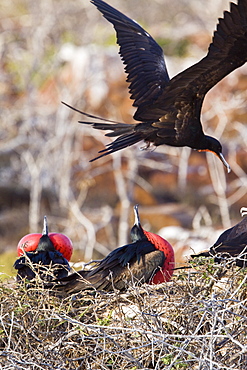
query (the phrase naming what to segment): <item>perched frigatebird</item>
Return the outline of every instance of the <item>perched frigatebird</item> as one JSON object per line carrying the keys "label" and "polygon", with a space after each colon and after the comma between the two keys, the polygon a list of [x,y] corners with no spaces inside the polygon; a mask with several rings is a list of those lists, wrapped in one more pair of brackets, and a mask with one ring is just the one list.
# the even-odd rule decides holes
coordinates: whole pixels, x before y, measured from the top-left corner
{"label": "perched frigatebird", "polygon": [[129,283],[133,282],[155,284],[170,280],[172,276],[174,267],[174,252],[172,246],[164,239],[158,235],[144,230],[140,223],[138,211],[138,207],[134,206],[135,222],[131,230],[131,235],[132,243],[125,245],[114,250],[102,260],[96,262],[94,266],[90,269],[76,272],[63,279],[57,279],[57,283],[52,286],[53,289],[62,293],[71,294],[79,292],[83,290],[92,289],[108,291],[115,289],[122,290],[126,289]]}
{"label": "perched frigatebird", "polygon": [[239,223],[232,227],[224,231],[219,237],[213,246],[207,251],[201,253],[197,255],[193,255],[190,257],[214,257],[214,261],[218,263],[229,260],[231,258],[230,262],[235,262],[237,266],[242,267],[247,267],[247,217],[243,217],[247,215],[247,208],[243,207],[239,210],[243,218]]}
{"label": "perched frigatebird", "polygon": [[[69,237],[61,233],[55,232],[49,232],[48,234],[48,228],[47,219],[45,215],[44,221],[47,234],[55,249],[61,253],[64,258],[68,261],[70,261],[73,251],[73,246],[72,242]],[[39,233],[31,233],[33,234],[28,234],[23,237],[22,237],[17,246],[17,250],[18,256],[22,256],[25,252],[33,252],[37,249],[40,239],[41,238],[43,234]]]}
{"label": "perched frigatebird", "polygon": [[[69,263],[62,253],[55,249],[54,245],[51,239],[48,234],[48,230],[47,219],[45,215],[44,220],[44,226],[42,236],[37,240],[37,234],[33,234],[35,243],[37,242],[37,246],[34,250],[27,252],[25,250],[25,241],[22,248],[24,254],[19,258],[15,261],[14,267],[17,271],[17,281],[25,280],[26,279],[30,281],[38,277],[44,281],[49,281],[53,280],[57,278],[62,278],[67,276],[70,269]],[[26,240],[28,247],[34,248],[35,245],[32,242],[32,234],[30,234]],[[64,249],[63,246],[60,242],[60,248],[62,248],[66,254],[67,251],[67,243]],[[65,242],[67,242],[68,237],[65,237]],[[60,235],[64,234],[57,234]]]}
{"label": "perched frigatebird", "polygon": [[110,23],[112,23],[116,31],[117,41],[120,47],[119,52],[125,66],[131,97],[134,101],[133,106],[138,107],[133,117],[140,123],[134,124],[120,123],[93,116],[69,106],[71,108],[88,117],[99,119],[103,122],[95,122],[79,121],[80,123],[91,124],[93,128],[103,130],[112,130],[105,136],[114,137],[119,136],[116,140],[108,144],[106,149],[99,151],[100,155],[91,161],[132,145],[142,140],[147,143],[147,147],[152,143],[156,146],[164,144],[179,147],[187,146],[198,151],[210,151],[218,156],[230,173],[230,167],[223,156],[221,143],[216,139],[204,134],[200,120],[202,104],[206,93],[222,79],[237,68],[243,65],[247,59],[247,0],[238,0],[238,4],[231,3],[229,12],[225,10],[223,18],[220,18],[212,42],[209,46],[207,55],[197,63],[170,79],[167,71],[162,49],[149,34],[136,22],[101,0],[90,0]]}

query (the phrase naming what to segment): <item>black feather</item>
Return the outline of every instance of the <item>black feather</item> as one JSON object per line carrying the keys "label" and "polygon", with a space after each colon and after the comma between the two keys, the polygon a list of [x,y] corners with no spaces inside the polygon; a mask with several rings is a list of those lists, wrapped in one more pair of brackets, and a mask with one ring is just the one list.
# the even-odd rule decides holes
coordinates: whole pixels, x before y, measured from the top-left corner
{"label": "black feather", "polygon": [[[95,160],[142,140],[148,143],[152,142],[156,146],[164,144],[178,147],[187,146],[193,149],[211,151],[219,157],[229,172],[230,168],[223,156],[221,144],[214,138],[204,135],[200,119],[202,106],[206,93],[215,85],[227,75],[245,63],[247,59],[247,0],[239,0],[237,5],[232,3],[230,12],[224,12],[224,16],[220,19],[206,56],[197,63],[177,75],[170,80],[167,71],[162,49],[151,36],[139,24],[101,0],[90,0],[116,30],[117,42],[120,47],[120,54],[124,64],[131,97],[134,101],[133,105],[137,108],[134,119],[143,123],[118,127],[101,125],[92,123],[93,128],[113,131],[109,136],[125,135],[120,145],[113,145]],[[132,139],[128,141],[127,135],[132,135]]]}
{"label": "black feather", "polygon": [[46,281],[50,281],[58,278],[62,278],[67,276],[70,269],[69,263],[63,256],[60,252],[55,249],[48,235],[43,235],[40,239],[37,249],[33,252],[27,252],[22,256],[15,261],[14,267],[17,271],[17,280],[20,281],[26,279],[30,281],[34,279],[38,276],[42,280]]}

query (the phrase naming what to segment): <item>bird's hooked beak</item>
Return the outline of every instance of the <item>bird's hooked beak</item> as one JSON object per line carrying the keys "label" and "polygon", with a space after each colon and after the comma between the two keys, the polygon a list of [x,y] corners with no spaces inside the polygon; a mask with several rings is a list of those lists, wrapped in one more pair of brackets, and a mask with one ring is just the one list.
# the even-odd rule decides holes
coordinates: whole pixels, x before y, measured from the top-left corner
{"label": "bird's hooked beak", "polygon": [[145,235],[145,233],[141,225],[138,210],[138,205],[135,205],[134,208],[134,212],[135,220],[134,225],[131,230],[131,236],[132,242],[134,242],[142,240],[147,240],[147,238]]}
{"label": "bird's hooked beak", "polygon": [[142,229],[141,222],[140,224],[140,219],[138,209],[138,204],[134,206],[134,211],[135,221],[134,223],[137,227]]}
{"label": "bird's hooked beak", "polygon": [[231,168],[227,161],[225,159],[222,153],[218,153],[216,154],[222,162],[226,168],[228,173],[232,172],[231,171]]}
{"label": "bird's hooked beak", "polygon": [[[220,150],[208,149],[199,149],[199,150],[197,149],[198,152],[208,152],[212,153],[218,157],[226,168],[228,173],[232,172],[231,171],[231,167],[230,166],[224,157],[221,151]],[[211,139],[213,139],[212,137]]]}
{"label": "bird's hooked beak", "polygon": [[42,237],[44,235],[48,235],[48,225],[47,218],[48,217],[44,216],[44,221],[43,226]]}
{"label": "bird's hooked beak", "polygon": [[38,244],[38,246],[36,250],[36,252],[44,251],[54,251],[54,246],[48,234],[48,225],[47,218],[48,217],[44,216],[44,221],[42,235]]}

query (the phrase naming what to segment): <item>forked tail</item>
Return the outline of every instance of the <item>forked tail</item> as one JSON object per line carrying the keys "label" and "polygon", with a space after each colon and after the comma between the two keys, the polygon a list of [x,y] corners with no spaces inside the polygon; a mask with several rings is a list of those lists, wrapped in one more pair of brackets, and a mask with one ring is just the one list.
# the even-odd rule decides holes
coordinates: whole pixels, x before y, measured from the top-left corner
{"label": "forked tail", "polygon": [[143,138],[142,133],[135,130],[136,126],[135,124],[120,123],[120,122],[109,120],[92,115],[79,110],[63,102],[62,103],[71,109],[87,117],[99,120],[104,122],[95,122],[79,121],[79,123],[90,125],[95,129],[102,130],[111,130],[112,132],[105,134],[105,136],[112,137],[120,136],[114,141],[106,145],[106,148],[97,153],[103,153],[89,161],[92,162],[100,158],[132,145],[142,140]]}

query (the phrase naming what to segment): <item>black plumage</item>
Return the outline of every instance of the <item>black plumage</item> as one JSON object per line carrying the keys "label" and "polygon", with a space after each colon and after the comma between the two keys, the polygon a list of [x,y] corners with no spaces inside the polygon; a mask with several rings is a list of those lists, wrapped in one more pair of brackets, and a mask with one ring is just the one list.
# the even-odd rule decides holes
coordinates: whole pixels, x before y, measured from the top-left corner
{"label": "black plumage", "polygon": [[114,289],[123,290],[127,287],[130,282],[137,282],[142,283],[149,282],[156,273],[163,266],[166,257],[163,251],[157,249],[152,242],[149,241],[147,236],[140,224],[137,207],[135,207],[136,222],[131,230],[131,235],[132,243],[125,245],[114,250],[102,260],[98,261],[88,270],[82,270],[72,274],[65,278],[56,281],[58,283],[52,286],[53,290],[65,294],[70,294],[89,289],[93,289],[106,291],[110,291]]}
{"label": "black plumage", "polygon": [[[197,255],[193,255],[190,257],[214,257],[214,261],[218,263],[225,261],[235,262],[237,266],[242,267],[247,267],[247,217],[244,217],[239,223],[232,227],[224,231],[219,237],[212,247],[207,251],[201,253]],[[240,211],[243,216],[247,214],[247,208],[242,207]]]}
{"label": "black plumage", "polygon": [[56,250],[51,240],[48,235],[48,229],[46,217],[44,219],[44,229],[36,250],[32,252],[25,252],[25,254],[16,260],[13,267],[17,270],[17,281],[21,281],[26,279],[30,281],[36,278],[38,278],[46,282],[48,282],[57,278],[62,278],[67,276],[69,271],[70,271],[70,267],[68,262],[59,251]]}
{"label": "black plumage", "polygon": [[[111,137],[119,136],[115,141],[107,145],[106,149],[99,151],[100,155],[92,160],[97,159],[143,140],[148,144],[152,143],[156,146],[164,144],[179,147],[186,146],[199,151],[210,151],[217,155],[230,173],[230,167],[224,158],[222,152],[222,146],[218,140],[203,133],[200,117],[203,101],[207,92],[223,78],[231,72],[245,63],[247,59],[247,0],[239,0],[237,5],[231,2],[230,12],[226,11],[218,24],[206,56],[197,63],[177,75],[170,80],[166,67],[162,49],[155,41],[140,25],[106,3],[101,0],[91,0],[107,20],[112,23],[116,31],[121,57],[125,66],[131,97],[134,101],[133,106],[137,107],[134,119],[142,122],[135,124],[114,123],[78,121],[85,124],[91,124],[93,128],[103,130],[112,130],[105,135]],[[87,114],[69,106],[71,108],[87,116],[97,118]]]}

